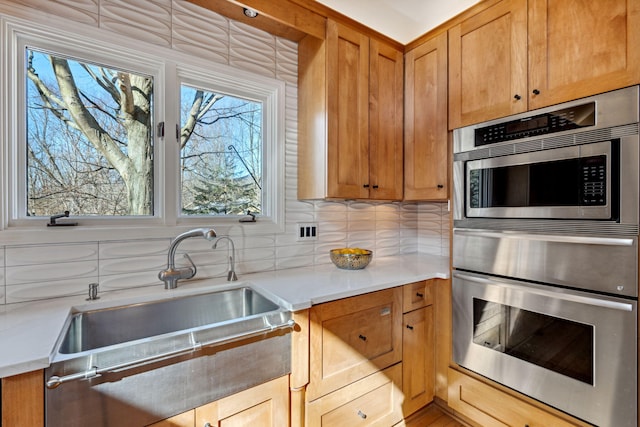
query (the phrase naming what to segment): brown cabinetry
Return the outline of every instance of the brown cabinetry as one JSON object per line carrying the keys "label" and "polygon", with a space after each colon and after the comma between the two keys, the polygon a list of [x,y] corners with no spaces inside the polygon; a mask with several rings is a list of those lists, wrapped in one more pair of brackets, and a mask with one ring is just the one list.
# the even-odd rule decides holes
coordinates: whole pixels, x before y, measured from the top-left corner
{"label": "brown cabinetry", "polygon": [[434,312],[434,286],[437,280],[428,280],[313,306],[309,311],[309,382],[306,388],[306,426],[361,425],[393,425],[433,401],[435,377]]}
{"label": "brown cabinetry", "polygon": [[397,364],[373,374],[309,403],[307,427],[364,426],[392,426],[403,419],[402,406],[402,393],[399,386],[402,380],[402,364]]}
{"label": "brown cabinetry", "polygon": [[640,83],[640,52],[637,48],[640,36],[640,3],[624,0],[599,1],[595,0],[502,0],[449,29],[449,127],[454,128],[546,106],[635,84]]}
{"label": "brown cabinetry", "polygon": [[308,36],[299,42],[299,122],[300,128],[298,150],[298,199],[339,198],[397,200],[402,199],[403,141],[403,56],[401,51],[335,21],[328,19],[326,41]]}
{"label": "brown cabinetry", "polygon": [[404,200],[446,200],[449,194],[448,177],[447,84],[447,34],[446,31],[405,53],[405,112],[404,129],[405,135]]}
{"label": "brown cabinetry", "polygon": [[44,426],[44,370],[39,370],[0,379],[0,387],[1,391],[0,400],[1,405],[0,416],[0,426]]}
{"label": "brown cabinetry", "polygon": [[227,397],[153,424],[149,427],[176,427],[227,426],[280,427],[289,425],[289,388],[288,377],[284,376]]}
{"label": "brown cabinetry", "polygon": [[404,310],[403,321],[403,368],[402,389],[404,397],[403,412],[405,417],[423,407],[432,401],[434,397],[435,367],[434,322],[434,315],[432,291],[433,281],[429,280],[408,284],[403,287],[404,294],[403,303]]}
{"label": "brown cabinetry", "polygon": [[401,361],[402,357],[402,289],[398,287],[330,302],[312,307],[310,314],[310,382],[307,388],[307,399],[311,401]]}
{"label": "brown cabinetry", "polygon": [[449,127],[454,128],[520,112],[527,110],[527,0],[504,0],[452,27],[449,31]]}
{"label": "brown cabinetry", "polygon": [[454,369],[449,369],[449,388],[448,403],[449,407],[473,421],[476,426],[488,427],[526,426],[531,427],[566,427],[587,426],[587,424],[566,420],[489,385]]}
{"label": "brown cabinetry", "polygon": [[309,383],[306,389],[306,426],[361,425],[392,425],[402,420],[402,351],[402,306],[403,292],[401,286],[318,305],[310,309],[310,322]]}

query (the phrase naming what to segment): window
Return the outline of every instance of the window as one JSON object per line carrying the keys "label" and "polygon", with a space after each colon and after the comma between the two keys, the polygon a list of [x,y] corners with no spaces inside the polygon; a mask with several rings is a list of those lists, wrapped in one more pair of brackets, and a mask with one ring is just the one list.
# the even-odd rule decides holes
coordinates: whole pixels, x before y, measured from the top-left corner
{"label": "window", "polygon": [[3,122],[10,124],[2,133],[5,167],[2,175],[9,198],[4,199],[2,229],[38,227],[51,216],[68,210],[81,225],[107,227],[167,226],[235,223],[249,211],[273,231],[282,229],[283,210],[284,152],[282,141],[284,122],[284,83],[155,46],[149,46],[104,32],[99,40],[91,40],[60,29],[53,30],[6,20],[3,24],[3,81]]}
{"label": "window", "polygon": [[116,69],[40,51],[27,47],[25,51],[26,101],[26,196],[26,216],[38,217],[49,216],[68,210],[76,216],[94,216],[153,215],[153,77]]}
{"label": "window", "polygon": [[249,211],[257,214],[261,213],[262,113],[262,103],[212,91],[181,85],[180,159],[181,179],[181,211],[183,215],[239,215]]}

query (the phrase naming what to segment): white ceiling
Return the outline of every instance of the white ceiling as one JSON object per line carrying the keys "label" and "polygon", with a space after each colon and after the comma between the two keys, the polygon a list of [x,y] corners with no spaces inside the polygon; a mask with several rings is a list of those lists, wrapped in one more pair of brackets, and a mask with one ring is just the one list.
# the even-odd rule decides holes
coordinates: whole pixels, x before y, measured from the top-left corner
{"label": "white ceiling", "polygon": [[316,0],[321,3],[405,45],[415,39],[471,6],[479,2],[481,0]]}

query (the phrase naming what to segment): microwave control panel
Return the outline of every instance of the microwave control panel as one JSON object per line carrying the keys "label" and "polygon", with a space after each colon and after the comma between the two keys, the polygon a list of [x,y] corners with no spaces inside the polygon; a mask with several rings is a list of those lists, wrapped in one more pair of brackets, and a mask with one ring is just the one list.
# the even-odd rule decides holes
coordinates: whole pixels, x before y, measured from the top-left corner
{"label": "microwave control panel", "polygon": [[582,158],[580,163],[582,171],[582,178],[581,199],[582,205],[593,206],[606,205],[606,156],[592,156],[594,157]]}
{"label": "microwave control panel", "polygon": [[483,127],[475,130],[475,147],[501,142],[509,141],[580,128],[591,126],[595,126],[595,119],[596,111],[595,102],[587,103],[546,113]]}

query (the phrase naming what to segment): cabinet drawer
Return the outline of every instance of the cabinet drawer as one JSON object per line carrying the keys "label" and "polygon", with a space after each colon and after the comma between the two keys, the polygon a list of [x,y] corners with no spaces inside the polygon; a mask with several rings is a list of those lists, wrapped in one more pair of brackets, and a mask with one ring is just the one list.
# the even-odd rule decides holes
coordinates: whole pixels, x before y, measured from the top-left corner
{"label": "cabinet drawer", "polygon": [[584,425],[568,422],[554,415],[495,388],[455,370],[449,368],[448,406],[484,427],[506,427],[513,426],[546,427],[550,426],[559,427],[574,427]]}
{"label": "cabinet drawer", "polygon": [[308,405],[307,427],[316,427],[320,426],[327,427],[376,426],[387,427],[400,421],[403,417],[401,406],[402,402],[401,384],[402,378],[402,363],[371,375],[359,381],[314,401]]}
{"label": "cabinet drawer", "polygon": [[411,283],[403,286],[403,311],[404,313],[433,304],[433,290],[432,292],[433,284],[435,279],[428,280]]}
{"label": "cabinet drawer", "polygon": [[349,298],[312,307],[310,315],[310,383],[307,391],[309,400],[313,400],[335,390],[400,361],[402,357],[402,314],[401,310],[402,288],[395,288]]}

